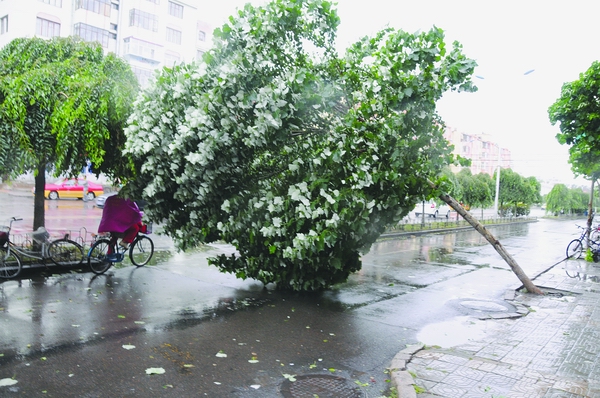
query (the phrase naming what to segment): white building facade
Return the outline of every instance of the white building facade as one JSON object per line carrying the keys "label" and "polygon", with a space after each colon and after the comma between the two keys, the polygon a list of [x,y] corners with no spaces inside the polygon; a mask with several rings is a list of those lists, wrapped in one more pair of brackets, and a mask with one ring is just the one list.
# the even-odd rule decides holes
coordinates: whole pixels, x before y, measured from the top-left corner
{"label": "white building facade", "polygon": [[201,19],[201,11],[198,6],[199,0],[0,0],[0,48],[19,37],[36,37],[51,38],[57,36],[78,36],[87,41],[98,41],[106,52],[113,52],[128,61],[142,86],[146,85],[156,69],[184,62],[189,62],[200,57],[211,45],[212,29],[210,25]]}

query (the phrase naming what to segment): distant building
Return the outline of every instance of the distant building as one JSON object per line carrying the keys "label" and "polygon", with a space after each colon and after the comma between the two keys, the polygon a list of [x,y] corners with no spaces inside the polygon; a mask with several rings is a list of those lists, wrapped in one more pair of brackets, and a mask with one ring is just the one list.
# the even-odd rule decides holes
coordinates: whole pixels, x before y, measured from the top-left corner
{"label": "distant building", "polygon": [[[471,171],[473,175],[481,173],[485,173],[493,176],[499,164],[502,169],[511,169],[511,153],[508,149],[499,147],[499,144],[491,140],[491,136],[486,134],[473,135],[462,133],[455,129],[447,128],[443,135],[449,143],[454,146],[453,153],[471,160]],[[451,166],[454,172],[460,170],[460,167]]]}
{"label": "distant building", "polygon": [[212,27],[200,18],[201,14],[197,0],[0,0],[0,48],[19,37],[36,37],[51,38],[57,36],[78,36],[87,41],[95,41],[101,44],[106,52],[113,52],[128,61],[142,86],[146,84],[156,69],[165,66],[170,67],[177,63],[189,62],[200,57],[211,45]]}

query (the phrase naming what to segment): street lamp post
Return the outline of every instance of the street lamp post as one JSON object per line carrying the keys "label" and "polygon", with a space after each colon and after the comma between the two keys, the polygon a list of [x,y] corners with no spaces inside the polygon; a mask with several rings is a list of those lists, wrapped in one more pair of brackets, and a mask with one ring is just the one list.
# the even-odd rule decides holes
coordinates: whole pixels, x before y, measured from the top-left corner
{"label": "street lamp post", "polygon": [[494,208],[495,212],[494,217],[498,217],[498,204],[499,194],[500,176],[501,164],[500,166],[501,156],[501,148],[499,144],[498,147],[498,158],[497,171],[496,180],[495,201]]}
{"label": "street lamp post", "polygon": [[[498,216],[498,211],[499,189],[500,181],[501,159],[501,148],[499,144],[498,146],[498,161],[497,170],[496,183],[495,202],[494,204],[495,216]],[[524,76],[527,76],[536,71],[534,70],[536,69],[530,69],[523,73]],[[481,75],[475,75],[476,78],[483,80],[485,80],[485,77]]]}

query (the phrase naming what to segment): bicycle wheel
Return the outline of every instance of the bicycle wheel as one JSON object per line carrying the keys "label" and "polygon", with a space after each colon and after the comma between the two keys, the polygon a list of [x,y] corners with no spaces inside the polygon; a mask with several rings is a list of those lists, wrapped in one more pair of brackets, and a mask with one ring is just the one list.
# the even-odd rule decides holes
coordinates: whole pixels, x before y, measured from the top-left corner
{"label": "bicycle wheel", "polygon": [[77,243],[71,240],[62,238],[51,242],[48,248],[48,254],[52,262],[58,266],[79,266],[83,261],[84,256],[82,247]]}
{"label": "bicycle wheel", "polygon": [[567,247],[566,254],[567,258],[569,259],[573,258],[576,259],[580,258],[583,251],[583,246],[582,242],[578,239],[575,239],[571,241]]}
{"label": "bicycle wheel", "polygon": [[596,226],[594,229],[593,227],[590,233],[590,239],[596,243],[596,242],[600,241],[600,232]]}
{"label": "bicycle wheel", "polygon": [[152,240],[148,237],[144,235],[139,235],[130,246],[129,255],[131,262],[138,267],[146,265],[150,260],[153,254],[154,249],[154,245]]}
{"label": "bicycle wheel", "polygon": [[107,271],[111,267],[112,263],[108,258],[109,253],[114,253],[114,247],[111,248],[111,242],[106,239],[102,239],[95,242],[90,249],[88,253],[88,264],[91,270],[96,274],[101,274]]}
{"label": "bicycle wheel", "polygon": [[4,279],[8,279],[17,277],[20,273],[22,269],[22,265],[19,256],[13,251],[9,252],[8,248],[0,248],[0,278]]}

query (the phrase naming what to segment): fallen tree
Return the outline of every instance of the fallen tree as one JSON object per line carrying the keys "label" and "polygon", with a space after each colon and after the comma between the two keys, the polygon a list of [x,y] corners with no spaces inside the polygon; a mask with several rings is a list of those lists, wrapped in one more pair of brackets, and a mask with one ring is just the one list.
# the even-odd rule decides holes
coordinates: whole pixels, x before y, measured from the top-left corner
{"label": "fallen tree", "polygon": [[[446,203],[468,222],[471,225],[489,242],[510,267],[511,269],[523,284],[529,293],[544,294],[542,290],[533,284],[530,278],[525,273],[519,265],[514,259],[506,250],[502,244],[487,230],[485,226],[463,208],[456,200],[446,193],[442,193],[438,197]],[[433,182],[429,181],[431,188],[437,188]]]}

